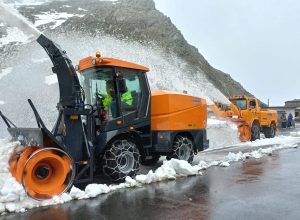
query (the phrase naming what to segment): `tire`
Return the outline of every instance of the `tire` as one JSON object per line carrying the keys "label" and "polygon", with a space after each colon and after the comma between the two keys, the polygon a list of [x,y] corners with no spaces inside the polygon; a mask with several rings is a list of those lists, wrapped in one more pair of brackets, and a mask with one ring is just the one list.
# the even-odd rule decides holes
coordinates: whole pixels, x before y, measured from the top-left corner
{"label": "tire", "polygon": [[173,143],[172,151],[167,157],[167,159],[176,158],[174,159],[184,160],[190,163],[192,163],[194,156],[194,146],[192,140],[185,136],[177,135]]}
{"label": "tire", "polygon": [[260,126],[257,124],[253,124],[251,128],[251,141],[256,141],[254,140],[260,139]]}
{"label": "tire", "polygon": [[159,160],[160,156],[159,155],[155,155],[150,159],[144,159],[142,156],[141,159],[140,163],[143,165],[148,166],[156,164]]}
{"label": "tire", "polygon": [[108,176],[112,181],[117,182],[121,182],[125,180],[126,176],[134,177],[139,170],[140,158],[140,154],[136,144],[128,140],[117,140],[111,144],[109,148],[106,150],[102,159],[102,167],[104,174]]}
{"label": "tire", "polygon": [[268,138],[274,138],[276,134],[276,129],[274,124],[271,124],[270,127],[266,127],[264,130],[265,137]]}

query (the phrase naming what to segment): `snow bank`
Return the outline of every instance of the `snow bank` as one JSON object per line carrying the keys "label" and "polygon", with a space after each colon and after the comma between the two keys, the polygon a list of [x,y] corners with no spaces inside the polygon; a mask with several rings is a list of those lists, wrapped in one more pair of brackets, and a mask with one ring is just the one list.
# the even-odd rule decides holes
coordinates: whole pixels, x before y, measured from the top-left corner
{"label": "snow bank", "polygon": [[295,145],[295,143],[300,143],[300,135],[298,136],[287,136],[279,135],[272,138],[264,138],[258,139],[252,142],[246,142],[239,144],[235,145],[242,146],[247,146],[254,147],[274,145],[287,146]]}
{"label": "snow bank", "polygon": [[6,103],[4,101],[0,100],[0,105],[4,105]]}
{"label": "snow bank", "polygon": [[82,17],[85,15],[75,14],[71,14],[64,12],[44,12],[41,14],[34,15],[35,17],[35,22],[34,24],[36,27],[47,24],[52,24],[50,27],[50,29],[54,29],[61,25],[62,24],[68,19],[75,16],[76,17]]}
{"label": "snow bank", "polygon": [[214,118],[210,118],[208,119],[207,128],[207,138],[208,138],[210,142],[210,146],[208,150],[211,150],[223,148],[232,145],[240,143],[238,130],[237,126],[233,123],[229,121],[219,120]]}

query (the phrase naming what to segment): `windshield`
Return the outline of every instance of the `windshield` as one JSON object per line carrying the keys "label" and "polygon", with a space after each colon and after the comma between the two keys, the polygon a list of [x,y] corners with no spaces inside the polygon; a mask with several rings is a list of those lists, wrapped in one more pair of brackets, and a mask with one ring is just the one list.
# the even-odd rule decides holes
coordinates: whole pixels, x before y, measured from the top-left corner
{"label": "windshield", "polygon": [[240,100],[236,99],[231,99],[230,101],[235,105],[241,109],[242,110],[248,109],[247,108],[247,103],[245,99],[238,99]]}
{"label": "windshield", "polygon": [[83,87],[85,92],[86,100],[86,104],[95,104],[96,100],[96,94],[102,96],[102,98],[109,96],[110,97],[114,98],[115,96],[114,86],[113,81],[113,69],[109,67],[103,67],[99,68],[95,68],[86,70],[82,72],[81,73],[80,78],[81,84]]}

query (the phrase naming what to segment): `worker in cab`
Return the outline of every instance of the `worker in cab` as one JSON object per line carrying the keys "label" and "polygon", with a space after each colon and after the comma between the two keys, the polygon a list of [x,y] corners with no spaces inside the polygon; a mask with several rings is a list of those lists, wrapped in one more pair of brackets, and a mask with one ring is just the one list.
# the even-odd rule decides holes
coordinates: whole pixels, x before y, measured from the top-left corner
{"label": "worker in cab", "polygon": [[[102,101],[104,108],[105,111],[110,112],[111,110],[111,115],[115,118],[117,114],[116,103],[116,95],[113,80],[107,80],[106,83],[106,90],[107,94],[101,94],[101,95],[103,99]],[[121,100],[122,108],[128,106],[132,106],[133,100],[131,93],[131,91],[127,89],[127,90],[125,93],[121,94]]]}

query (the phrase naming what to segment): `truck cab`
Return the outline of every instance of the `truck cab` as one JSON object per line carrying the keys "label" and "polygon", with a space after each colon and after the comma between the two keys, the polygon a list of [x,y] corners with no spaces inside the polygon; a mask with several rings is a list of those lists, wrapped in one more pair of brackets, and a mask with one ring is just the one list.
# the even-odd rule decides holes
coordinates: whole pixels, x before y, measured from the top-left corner
{"label": "truck cab", "polygon": [[[98,167],[102,167],[105,174],[111,177],[115,182],[124,179],[127,175],[131,176],[137,172],[139,162],[145,165],[156,163],[161,155],[167,156],[167,159],[175,158],[185,160],[191,163],[196,152],[204,150],[208,147],[208,141],[206,137],[207,107],[205,99],[181,93],[165,91],[159,91],[151,92],[148,82],[146,73],[150,70],[148,68],[134,63],[112,58],[101,57],[100,52],[96,52],[96,56],[90,56],[81,60],[76,68],[79,73],[79,80],[85,94],[85,104],[86,108],[96,109],[93,117],[87,117],[84,121],[84,125],[89,131],[89,139],[93,140],[95,148],[94,154],[99,165]],[[127,148],[133,152],[141,158],[135,158],[123,148]]]}

